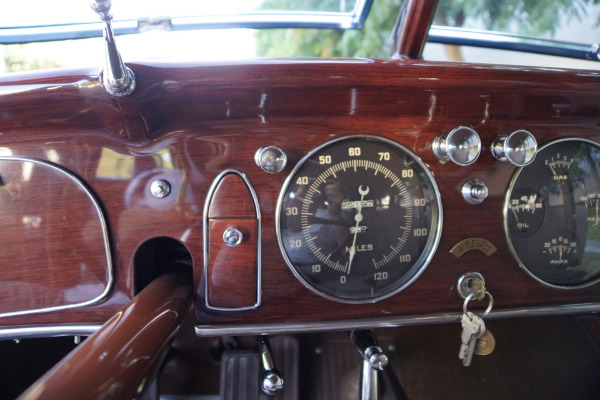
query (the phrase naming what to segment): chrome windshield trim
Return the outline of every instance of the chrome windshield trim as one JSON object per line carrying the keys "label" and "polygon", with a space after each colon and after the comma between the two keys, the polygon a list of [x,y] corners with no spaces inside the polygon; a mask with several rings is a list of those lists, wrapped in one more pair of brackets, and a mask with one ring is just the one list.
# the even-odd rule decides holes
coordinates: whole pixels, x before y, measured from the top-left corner
{"label": "chrome windshield trim", "polygon": [[500,32],[487,31],[434,25],[430,28],[429,33],[428,42],[432,43],[485,48],[531,53],[594,61],[600,61],[599,44],[585,44],[513,35]]}
{"label": "chrome windshield trim", "polygon": [[[361,29],[368,15],[374,0],[357,0],[354,10],[346,13],[338,12],[309,12],[305,11],[291,12],[268,12],[244,13],[236,15],[212,15],[189,17],[167,17],[162,19],[171,21],[169,30],[178,31],[208,29],[229,29],[242,28],[253,29],[286,28],[355,29]],[[94,22],[75,24],[60,24],[41,26],[8,27],[0,28],[0,44],[5,45],[90,38],[102,36],[102,24]],[[149,18],[142,18],[138,20],[114,20],[112,24],[115,35],[123,35],[141,33],[140,22],[147,22]]]}
{"label": "chrome windshield trim", "polygon": [[[91,22],[91,23],[57,25],[26,27],[22,27],[0,28],[0,44],[4,45],[29,43],[79,39],[83,39],[97,37],[102,37],[103,28],[103,24],[99,22]],[[121,35],[139,33],[137,21],[114,21],[112,25],[115,35]]]}
{"label": "chrome windshield trim", "polygon": [[[374,318],[360,320],[305,322],[287,322],[263,324],[217,325],[205,325],[199,324],[195,326],[195,332],[197,336],[245,335],[274,334],[299,332],[304,333],[335,330],[349,331],[354,329],[373,328],[386,328],[429,324],[458,323],[462,315],[462,311],[446,312],[429,314]],[[570,314],[595,313],[600,312],[600,303],[587,303],[581,304],[520,308],[492,311],[485,319],[492,319]]]}

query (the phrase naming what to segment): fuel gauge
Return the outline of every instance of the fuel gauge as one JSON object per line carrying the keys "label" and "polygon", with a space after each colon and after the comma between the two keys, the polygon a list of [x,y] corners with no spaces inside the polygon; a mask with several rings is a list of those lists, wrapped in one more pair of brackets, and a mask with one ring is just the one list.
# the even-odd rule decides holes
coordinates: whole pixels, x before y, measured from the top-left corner
{"label": "fuel gauge", "polygon": [[528,237],[536,233],[543,224],[545,216],[545,209],[544,202],[541,195],[533,189],[527,188],[521,188],[514,191],[511,196],[507,206],[507,212],[508,224],[510,232],[520,237]]}
{"label": "fuel gauge", "polygon": [[550,156],[545,159],[545,165],[551,170],[552,174],[552,178],[555,182],[563,184],[567,182],[569,178],[569,171],[574,160],[572,156],[561,152],[558,152]]}

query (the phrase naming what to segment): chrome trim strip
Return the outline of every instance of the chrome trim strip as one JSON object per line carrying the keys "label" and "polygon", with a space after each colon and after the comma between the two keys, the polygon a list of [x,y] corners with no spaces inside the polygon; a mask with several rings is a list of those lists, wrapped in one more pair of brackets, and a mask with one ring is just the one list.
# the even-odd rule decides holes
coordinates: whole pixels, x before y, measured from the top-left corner
{"label": "chrome trim strip", "polygon": [[[295,277],[307,288],[320,296],[333,301],[349,304],[360,304],[373,303],[383,300],[401,292],[415,282],[426,269],[434,256],[441,239],[443,224],[443,209],[440,192],[436,181],[429,168],[416,153],[403,145],[393,140],[375,135],[363,134],[357,135],[342,136],[328,141],[314,148],[299,160],[286,178],[281,189],[277,200],[275,212],[275,228],[278,245],[286,264]],[[281,210],[286,193],[296,173],[311,157],[326,147],[338,142],[355,139],[362,139],[386,144],[395,147],[413,159],[426,175],[433,190],[434,200],[432,198],[431,229],[435,228],[436,232],[430,235],[425,247],[414,265],[421,263],[416,273],[409,280],[399,287],[384,295],[364,300],[358,300],[334,297],[319,290],[306,280],[298,271],[288,256],[283,243],[281,228]]]}
{"label": "chrome trim strip", "polygon": [[[262,283],[261,274],[262,267],[261,252],[261,243],[262,239],[261,230],[261,216],[260,207],[257,195],[252,184],[244,172],[236,169],[226,169],[219,174],[213,181],[207,195],[205,202],[203,216],[203,252],[204,264],[203,268],[204,288],[204,304],[206,308],[219,311],[240,311],[256,309],[261,303],[261,281]],[[230,308],[224,307],[217,307],[210,305],[208,297],[208,278],[209,252],[208,212],[214,193],[222,179],[229,174],[236,174],[244,181],[250,192],[254,203],[257,223],[257,282],[256,301],[254,305],[245,307]]]}
{"label": "chrome trim strip", "polygon": [[107,274],[107,280],[106,287],[100,295],[94,298],[84,302],[66,305],[5,313],[0,313],[0,318],[28,315],[30,314],[52,312],[83,307],[97,303],[105,299],[112,288],[114,281],[114,270],[112,262],[111,251],[108,230],[104,214],[98,201],[94,195],[80,179],[68,171],[58,166],[45,161],[29,157],[9,156],[0,156],[0,161],[9,161],[30,162],[44,166],[63,174],[74,183],[79,186],[92,202],[100,220],[105,251]]}
{"label": "chrome trim strip", "polygon": [[[361,29],[372,6],[373,0],[358,0],[353,11],[348,13],[324,12],[274,12],[252,13],[233,15],[214,15],[164,18],[171,21],[170,30],[179,31],[187,30],[244,28],[251,29],[280,28],[309,28],[332,29]],[[24,27],[0,28],[0,44],[16,44],[102,37],[102,24],[94,22],[87,23]],[[140,34],[140,20],[122,20],[113,22],[114,35]]]}
{"label": "chrome trim strip", "polygon": [[[103,24],[98,22],[89,23],[27,27],[0,28],[0,44],[6,45],[13,44],[21,44],[35,42],[42,42],[66,40],[83,39],[103,36]],[[115,35],[122,35],[139,33],[138,26],[136,21],[117,21],[113,23],[113,28]]]}
{"label": "chrome trim strip", "polygon": [[71,336],[90,336],[103,326],[100,324],[87,324],[85,325],[74,325],[52,326],[37,326],[4,328],[0,329],[0,340],[23,339],[48,337]]}
{"label": "chrome trim strip", "polygon": [[523,52],[594,61],[600,61],[600,54],[598,44],[585,44],[513,35],[500,32],[487,31],[434,25],[430,28],[429,33],[428,42],[433,43],[486,48],[511,51]]}
{"label": "chrome trim strip", "polygon": [[[272,334],[279,334],[297,332],[305,333],[335,330],[342,330],[347,331],[355,329],[372,328],[386,328],[429,324],[458,323],[463,311],[393,317],[384,317],[361,320],[316,322],[309,323],[305,322],[262,324],[230,325],[195,325],[196,336],[247,335]],[[485,319],[492,319],[557,315],[581,313],[593,313],[600,312],[600,303],[587,303],[581,304],[554,306],[545,306],[526,308],[521,308],[493,311]]]}

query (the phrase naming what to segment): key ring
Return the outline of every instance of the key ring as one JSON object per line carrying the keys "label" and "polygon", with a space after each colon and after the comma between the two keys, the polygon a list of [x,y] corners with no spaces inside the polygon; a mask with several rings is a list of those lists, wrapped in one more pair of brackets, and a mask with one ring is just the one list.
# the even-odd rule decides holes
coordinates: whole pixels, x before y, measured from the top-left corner
{"label": "key ring", "polygon": [[[485,295],[489,298],[489,304],[485,311],[484,312],[480,317],[482,318],[486,316],[491,312],[493,305],[493,296],[487,291],[485,291]],[[477,292],[473,292],[468,295],[465,299],[464,303],[463,304],[463,314],[467,314],[468,310],[467,309],[468,303],[472,300],[477,296]]]}

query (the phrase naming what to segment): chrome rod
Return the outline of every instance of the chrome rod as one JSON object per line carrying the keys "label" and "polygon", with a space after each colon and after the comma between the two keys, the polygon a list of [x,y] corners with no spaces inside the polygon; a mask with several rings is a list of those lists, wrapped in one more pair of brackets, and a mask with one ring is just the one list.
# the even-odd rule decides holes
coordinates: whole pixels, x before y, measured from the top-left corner
{"label": "chrome rod", "polygon": [[92,0],[90,4],[92,9],[98,14],[103,24],[103,36],[105,44],[106,63],[101,78],[103,85],[108,93],[116,97],[124,97],[129,95],[135,90],[135,77],[133,72],[125,66],[117,48],[113,31],[112,26],[111,0]]}
{"label": "chrome rod", "polygon": [[376,337],[372,330],[355,330],[350,332],[350,336],[352,343],[362,359],[361,372],[360,392],[359,396],[360,400],[378,400],[378,371],[383,371],[386,367],[388,363],[388,359],[379,346]]}

